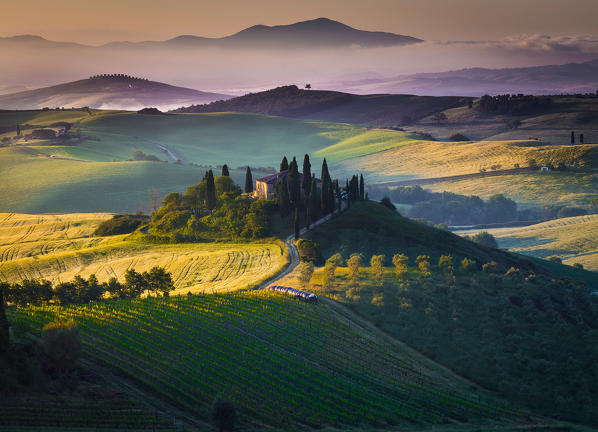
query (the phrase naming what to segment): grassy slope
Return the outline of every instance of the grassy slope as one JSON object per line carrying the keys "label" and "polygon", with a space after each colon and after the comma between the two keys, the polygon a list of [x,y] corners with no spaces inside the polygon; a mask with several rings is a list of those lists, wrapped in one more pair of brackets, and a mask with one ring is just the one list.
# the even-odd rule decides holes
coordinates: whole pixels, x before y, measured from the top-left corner
{"label": "grassy slope", "polygon": [[335,306],[327,304],[312,305],[261,291],[237,294],[199,296],[103,303],[88,307],[76,306],[64,308],[53,307],[11,310],[8,315],[17,323],[28,323],[36,330],[51,319],[72,317],[82,330],[85,359],[109,366],[144,385],[169,401],[208,419],[211,403],[217,393],[234,400],[240,412],[240,423],[246,426],[252,424],[292,427],[303,426],[356,424],[376,426],[462,422],[487,424],[522,422],[526,416],[488,394],[462,382],[431,363],[420,363],[411,351],[340,314]]}
{"label": "grassy slope", "polygon": [[[586,142],[598,143],[598,99],[582,99],[566,97],[555,97],[551,108],[544,112],[520,116],[492,115],[479,113],[477,110],[466,107],[455,108],[444,111],[448,120],[439,123],[428,117],[405,127],[412,129],[422,130],[431,134],[436,137],[445,139],[454,133],[461,133],[472,139],[479,140],[485,139],[500,140],[526,139],[533,137],[550,144],[565,145],[570,143],[570,134],[571,130],[585,133]],[[509,119],[518,119],[523,123],[520,127],[514,130],[509,129],[506,124]]]}
{"label": "grassy slope", "polygon": [[[377,153],[372,152],[361,157],[355,157],[342,162],[334,167],[343,171],[363,170],[368,172],[368,178],[370,182],[390,181],[414,178],[432,178],[477,173],[482,169],[491,170],[492,165],[500,165],[501,169],[512,169],[516,163],[523,168],[528,165],[528,159],[534,159],[541,165],[564,163],[568,166],[575,166],[585,168],[598,166],[598,146],[552,146],[533,141],[492,141],[470,142],[449,142],[415,141],[411,145],[399,146]],[[327,152],[328,148],[321,152]]]}
{"label": "grassy slope", "polygon": [[0,214],[0,275],[4,280],[15,282],[25,278],[35,278],[42,277],[56,282],[70,280],[76,275],[87,277],[94,272],[101,282],[115,276],[122,281],[127,268],[134,268],[138,271],[144,271],[156,265],[163,266],[172,274],[176,289],[175,293],[226,291],[239,289],[254,285],[278,272],[288,261],[287,249],[279,242],[249,243],[218,243],[159,245],[145,243],[141,240],[127,240],[125,235],[106,237],[91,237],[95,227],[110,215],[102,214],[40,215]]}
{"label": "grassy slope", "polygon": [[433,262],[437,262],[440,255],[449,254],[459,260],[465,257],[476,260],[479,266],[493,260],[506,269],[512,266],[526,270],[533,269],[537,272],[547,273],[557,277],[568,277],[578,280],[584,280],[590,283],[598,283],[598,274],[524,256],[511,254],[498,249],[488,248],[466,240],[453,233],[436,229],[403,217],[376,202],[368,201],[358,203],[328,223],[324,224],[310,232],[307,236],[321,244],[325,258],[339,251],[346,259],[351,253],[358,252],[364,253],[367,262],[372,254],[386,254],[388,261],[395,253],[405,253],[413,264],[417,256],[423,254],[431,256]]}
{"label": "grassy slope", "polygon": [[[499,228],[486,230],[496,237],[500,247],[525,254],[542,258],[555,255],[561,257],[566,264],[581,263],[587,269],[597,271],[598,267],[598,215],[589,215],[559,219],[521,228]],[[472,234],[472,231],[463,231],[458,234]]]}
{"label": "grassy slope", "polygon": [[442,182],[426,185],[425,188],[437,192],[448,191],[468,195],[475,195],[485,198],[495,194],[501,193],[519,203],[526,205],[549,205],[554,204],[572,206],[585,206],[593,199],[598,197],[598,173],[594,170],[574,170],[563,172],[553,171],[547,174],[539,172],[462,180]]}

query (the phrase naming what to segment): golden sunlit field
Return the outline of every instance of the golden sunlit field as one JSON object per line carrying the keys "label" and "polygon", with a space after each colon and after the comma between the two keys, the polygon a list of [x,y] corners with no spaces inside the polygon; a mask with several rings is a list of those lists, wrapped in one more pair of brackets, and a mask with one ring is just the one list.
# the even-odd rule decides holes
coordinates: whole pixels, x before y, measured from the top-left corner
{"label": "golden sunlit field", "polygon": [[44,278],[56,283],[70,280],[76,275],[87,277],[94,273],[101,282],[113,277],[123,280],[125,271],[132,267],[139,272],[148,270],[154,266],[162,266],[172,274],[176,289],[174,293],[225,292],[244,288],[257,284],[275,274],[288,262],[288,251],[281,242],[245,243],[212,243],[164,245],[146,243],[139,239],[131,240],[125,235],[106,237],[93,237],[92,233],[99,223],[112,215],[103,213],[58,215],[30,215],[3,213],[0,217],[0,278],[13,283],[28,278]]}
{"label": "golden sunlit field", "polygon": [[[579,263],[589,270],[598,271],[598,215],[581,216],[558,219],[530,226],[517,228],[500,228],[485,230],[495,236],[501,248],[509,249],[510,251],[517,252],[542,258],[557,256],[561,258],[564,264],[571,265],[575,263]],[[474,231],[463,231],[458,234],[472,234]]]}

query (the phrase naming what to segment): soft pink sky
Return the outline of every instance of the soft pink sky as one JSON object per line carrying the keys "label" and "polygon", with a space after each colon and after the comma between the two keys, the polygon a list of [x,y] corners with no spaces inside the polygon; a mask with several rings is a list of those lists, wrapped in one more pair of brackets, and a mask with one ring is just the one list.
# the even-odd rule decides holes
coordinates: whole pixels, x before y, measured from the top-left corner
{"label": "soft pink sky", "polygon": [[108,0],[94,1],[68,0],[0,0],[0,15],[4,18],[0,27],[0,37],[21,34],[35,34],[54,40],[65,40],[91,44],[99,44],[116,40],[161,40],[184,34],[215,37],[228,35],[255,24],[277,25],[321,17],[331,18],[361,29],[386,31],[409,35],[428,40],[492,40],[520,34],[547,34],[555,36],[597,34],[598,0],[301,0]]}

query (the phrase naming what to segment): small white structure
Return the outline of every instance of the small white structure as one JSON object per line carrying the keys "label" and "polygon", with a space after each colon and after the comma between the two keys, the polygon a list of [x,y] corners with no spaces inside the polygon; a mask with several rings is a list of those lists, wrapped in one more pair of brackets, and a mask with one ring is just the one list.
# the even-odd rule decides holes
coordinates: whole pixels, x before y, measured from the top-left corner
{"label": "small white structure", "polygon": [[544,167],[541,167],[541,171],[544,172],[549,172],[551,171],[550,167],[546,166],[542,166]]}

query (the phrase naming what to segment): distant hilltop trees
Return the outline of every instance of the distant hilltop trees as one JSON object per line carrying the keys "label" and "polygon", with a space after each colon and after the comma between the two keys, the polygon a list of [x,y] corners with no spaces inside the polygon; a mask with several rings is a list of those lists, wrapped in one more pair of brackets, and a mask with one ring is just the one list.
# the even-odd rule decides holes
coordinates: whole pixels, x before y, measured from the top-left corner
{"label": "distant hilltop trees", "polygon": [[478,111],[485,113],[515,115],[522,115],[527,114],[550,107],[552,103],[552,99],[548,97],[539,97],[531,95],[517,94],[506,94],[494,96],[483,95],[477,106]]}
{"label": "distant hilltop trees", "polygon": [[88,79],[104,79],[119,80],[140,81],[148,81],[148,79],[146,78],[136,77],[124,74],[101,74],[97,75],[93,75]]}

